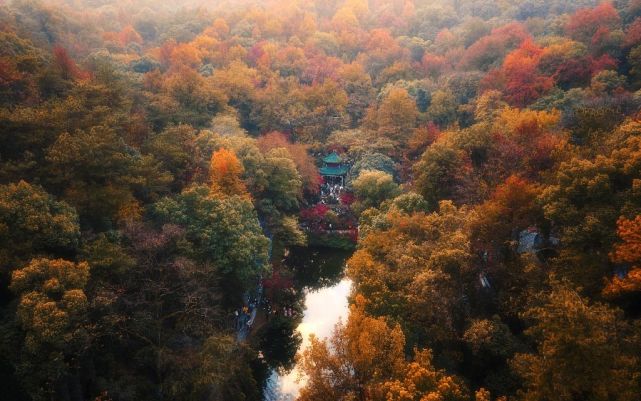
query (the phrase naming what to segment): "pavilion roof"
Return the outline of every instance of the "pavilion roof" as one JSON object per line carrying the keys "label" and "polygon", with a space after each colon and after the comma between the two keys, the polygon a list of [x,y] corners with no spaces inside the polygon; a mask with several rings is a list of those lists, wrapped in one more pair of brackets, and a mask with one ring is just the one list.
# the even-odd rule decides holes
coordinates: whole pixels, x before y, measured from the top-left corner
{"label": "pavilion roof", "polygon": [[328,155],[323,158],[323,162],[332,164],[336,164],[341,163],[342,159],[341,158],[336,152],[332,152],[332,153]]}
{"label": "pavilion roof", "polygon": [[322,176],[343,176],[347,174],[348,168],[345,166],[339,166],[335,167],[321,167],[319,171]]}

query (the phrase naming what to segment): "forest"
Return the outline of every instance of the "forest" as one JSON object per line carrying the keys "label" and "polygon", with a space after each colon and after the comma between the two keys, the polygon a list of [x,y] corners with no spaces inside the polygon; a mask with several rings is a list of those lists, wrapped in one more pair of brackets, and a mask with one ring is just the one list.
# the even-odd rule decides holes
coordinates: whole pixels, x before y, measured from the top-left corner
{"label": "forest", "polygon": [[[300,391],[275,400],[326,401],[638,401],[641,397],[641,0],[225,0],[166,2],[155,0],[0,0],[0,401],[273,401],[265,393],[273,373],[298,372]],[[297,328],[305,312],[304,295],[335,279],[309,266],[332,248],[347,259],[335,275],[350,281],[349,314],[335,325],[331,336],[303,338]]]}

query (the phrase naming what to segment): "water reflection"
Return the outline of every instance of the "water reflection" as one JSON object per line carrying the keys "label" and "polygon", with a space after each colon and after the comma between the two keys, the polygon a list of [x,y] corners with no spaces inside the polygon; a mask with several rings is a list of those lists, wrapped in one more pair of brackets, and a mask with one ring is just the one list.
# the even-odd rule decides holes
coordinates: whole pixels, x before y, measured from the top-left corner
{"label": "water reflection", "polygon": [[[344,321],[348,312],[348,303],[347,299],[351,288],[351,281],[348,279],[344,279],[333,286],[324,288],[317,290],[308,292],[305,297],[305,310],[302,322],[298,325],[297,330],[303,337],[303,341],[299,351],[305,350],[309,343],[309,335],[313,334],[320,338],[328,337],[331,333],[336,323],[341,319]],[[301,386],[303,385],[304,378],[297,384],[298,371],[295,369],[289,373],[284,375],[277,375],[271,379],[276,380],[278,392],[280,396],[274,399],[283,400],[295,399]]]}
{"label": "water reflection", "polygon": [[337,249],[319,248],[293,248],[286,260],[287,266],[290,266],[294,274],[294,284],[296,288],[307,290],[319,289],[336,285],[342,278],[344,274],[344,264],[347,258],[351,255],[351,251]]}
{"label": "water reflection", "polygon": [[[323,248],[298,248],[292,250],[284,262],[292,277],[293,292],[298,293],[301,298],[303,316],[299,320],[296,330],[301,336],[303,341],[299,349],[300,352],[309,345],[309,335],[313,334],[320,338],[324,338],[330,335],[336,323],[341,319],[345,320],[348,310],[348,298],[352,282],[344,278],[344,265],[347,258],[352,254],[348,251]],[[272,373],[267,386],[265,399],[270,401],[295,399],[304,380],[297,384],[298,371],[294,369],[289,372]],[[289,291],[282,291],[277,297],[282,296]]]}

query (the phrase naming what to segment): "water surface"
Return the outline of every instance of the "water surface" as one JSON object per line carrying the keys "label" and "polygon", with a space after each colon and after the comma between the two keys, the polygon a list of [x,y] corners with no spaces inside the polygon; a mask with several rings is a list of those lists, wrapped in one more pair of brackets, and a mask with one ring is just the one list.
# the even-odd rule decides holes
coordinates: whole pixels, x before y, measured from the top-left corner
{"label": "water surface", "polygon": [[[305,299],[305,313],[302,321],[296,329],[303,336],[303,342],[299,351],[303,351],[309,344],[309,335],[312,334],[319,338],[325,338],[330,336],[336,323],[341,319],[345,321],[348,311],[348,303],[347,298],[349,294],[351,286],[351,282],[347,279],[343,279],[336,285],[307,293]],[[286,375],[277,377],[281,399],[287,400],[289,398],[294,399],[298,395],[298,391],[303,384],[304,378],[297,384],[298,372],[296,368],[293,371]]]}
{"label": "water surface", "polygon": [[[345,320],[348,313],[348,298],[352,282],[344,277],[344,263],[352,252],[341,250],[318,248],[300,248],[293,251],[287,259],[286,263],[292,270],[294,274],[294,286],[303,291],[304,295],[304,309],[302,319],[296,330],[301,334],[303,340],[298,352],[301,352],[309,346],[309,337],[312,333],[319,338],[326,338],[331,335],[335,325],[341,320]],[[267,401],[276,401],[293,400],[297,397],[299,390],[304,384],[304,377],[299,380],[299,371],[295,368],[287,374],[280,374],[273,372],[269,380],[266,397]]]}

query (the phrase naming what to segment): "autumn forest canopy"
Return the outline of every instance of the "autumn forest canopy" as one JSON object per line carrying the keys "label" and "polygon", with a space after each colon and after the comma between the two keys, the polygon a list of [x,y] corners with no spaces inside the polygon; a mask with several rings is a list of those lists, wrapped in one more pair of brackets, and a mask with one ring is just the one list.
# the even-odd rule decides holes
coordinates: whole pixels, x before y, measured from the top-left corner
{"label": "autumn forest canopy", "polygon": [[[149,0],[10,0],[0,2],[0,399],[20,401],[264,400],[270,374],[296,369],[302,378],[298,401],[636,401],[641,399],[641,0],[260,0],[162,2]],[[344,274],[350,280],[349,313],[328,338],[312,337],[304,350],[298,331],[305,292],[320,286],[326,273],[291,267],[291,254],[312,250],[349,252]]]}

